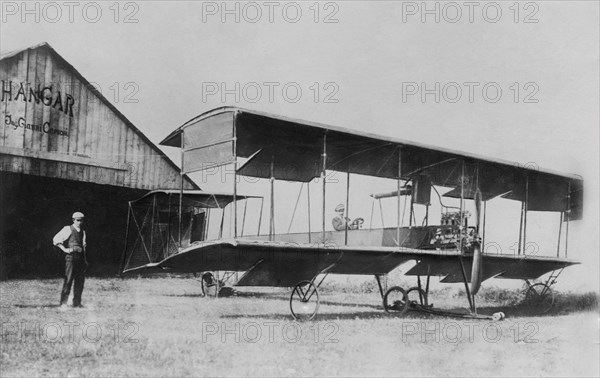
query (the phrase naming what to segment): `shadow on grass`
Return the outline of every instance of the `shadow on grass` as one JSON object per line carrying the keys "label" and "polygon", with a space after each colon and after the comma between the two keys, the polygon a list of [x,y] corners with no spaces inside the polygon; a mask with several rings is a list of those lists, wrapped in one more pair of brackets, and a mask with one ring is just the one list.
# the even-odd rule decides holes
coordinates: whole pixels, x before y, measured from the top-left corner
{"label": "shadow on grass", "polygon": [[[515,302],[501,305],[495,305],[487,303],[477,307],[477,314],[485,316],[489,316],[502,311],[507,318],[521,317],[525,318],[536,317],[548,317],[559,316],[591,311],[598,312],[599,308],[598,294],[591,292],[582,294],[569,293],[557,294],[552,308],[547,313],[540,313],[539,308],[531,308]],[[336,313],[318,313],[316,320],[370,319],[377,318],[390,318],[423,319],[435,317],[461,318],[474,319],[469,314],[468,308],[455,306],[447,308],[433,307],[437,314],[412,309],[402,315],[384,312],[382,305],[377,305],[326,300],[321,300],[320,305],[374,309],[378,311],[363,311]],[[246,292],[235,294],[239,297],[258,298],[289,301],[289,297],[283,293],[257,293]],[[289,315],[277,314],[267,314],[241,315],[224,315],[223,318],[251,318],[276,319],[289,318]],[[456,297],[457,301],[465,298]]]}
{"label": "shadow on grass", "polygon": [[204,294],[200,293],[187,293],[183,294],[164,294],[161,296],[170,297],[180,297],[199,298],[204,298],[205,296]]}
{"label": "shadow on grass", "polygon": [[43,304],[39,305],[29,304],[15,304],[14,307],[21,308],[58,308],[61,306],[57,304]]}
{"label": "shadow on grass", "polygon": [[[225,296],[220,296],[218,297],[230,298],[234,297],[243,298],[257,298],[264,299],[285,300],[289,299],[289,294],[281,293],[274,293],[252,292],[242,292],[234,291],[233,294]],[[205,297],[210,299],[214,299],[211,297],[207,297],[201,293],[187,293],[183,294],[164,294],[161,296],[172,297],[180,297],[201,298]]]}
{"label": "shadow on grass", "polygon": [[[378,311],[345,312],[341,313],[336,312],[318,313],[313,320],[316,321],[327,321],[376,319],[421,319],[438,318],[441,316],[415,311],[409,311],[402,315],[394,312],[385,312],[381,306]],[[255,314],[251,315],[222,315],[221,318],[232,319],[236,319],[243,318],[293,321],[291,314]],[[375,308],[377,306],[371,306]]]}

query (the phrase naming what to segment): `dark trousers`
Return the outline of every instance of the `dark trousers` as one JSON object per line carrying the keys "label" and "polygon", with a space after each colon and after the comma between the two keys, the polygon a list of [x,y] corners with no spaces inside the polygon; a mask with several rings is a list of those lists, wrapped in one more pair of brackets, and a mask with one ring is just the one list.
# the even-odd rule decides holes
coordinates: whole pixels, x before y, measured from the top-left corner
{"label": "dark trousers", "polygon": [[73,305],[76,306],[81,305],[81,297],[84,285],[85,277],[85,260],[83,257],[82,253],[65,254],[65,273],[60,303],[65,304],[67,303],[72,284],[74,287],[74,292]]}

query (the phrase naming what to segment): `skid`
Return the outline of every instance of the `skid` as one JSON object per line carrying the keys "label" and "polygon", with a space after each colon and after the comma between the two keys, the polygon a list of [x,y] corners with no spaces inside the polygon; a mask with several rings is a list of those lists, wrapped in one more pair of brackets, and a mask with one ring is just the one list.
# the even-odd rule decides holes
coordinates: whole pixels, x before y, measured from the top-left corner
{"label": "skid", "polygon": [[485,315],[473,313],[468,313],[466,314],[443,310],[430,307],[423,306],[419,304],[413,304],[409,306],[409,310],[440,316],[459,318],[473,319],[484,320],[501,320],[505,317],[503,313],[496,313],[493,315]]}

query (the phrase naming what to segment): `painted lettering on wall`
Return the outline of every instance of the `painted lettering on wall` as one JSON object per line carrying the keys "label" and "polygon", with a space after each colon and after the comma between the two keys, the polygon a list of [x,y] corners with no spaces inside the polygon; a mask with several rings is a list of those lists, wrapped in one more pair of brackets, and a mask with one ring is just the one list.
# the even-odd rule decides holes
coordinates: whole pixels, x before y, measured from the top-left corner
{"label": "painted lettering on wall", "polygon": [[17,84],[10,81],[2,80],[2,89],[1,102],[18,101],[40,104],[50,107],[62,112],[68,116],[73,117],[73,108],[75,104],[75,99],[71,94],[63,93],[59,90],[54,90],[52,85],[44,86],[37,84],[37,87],[33,87],[28,83],[21,82]]}
{"label": "painted lettering on wall", "polygon": [[49,122],[45,122],[41,124],[31,124],[26,121],[25,117],[21,117],[13,119],[12,114],[6,114],[4,122],[5,127],[16,129],[21,128],[38,132],[42,132],[48,134],[53,134],[69,137],[69,129],[60,129],[51,127]]}

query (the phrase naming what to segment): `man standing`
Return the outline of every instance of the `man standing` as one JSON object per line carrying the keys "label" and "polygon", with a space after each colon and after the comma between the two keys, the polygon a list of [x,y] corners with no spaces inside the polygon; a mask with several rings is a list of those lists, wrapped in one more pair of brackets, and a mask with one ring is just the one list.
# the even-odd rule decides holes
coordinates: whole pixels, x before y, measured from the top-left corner
{"label": "man standing", "polygon": [[86,250],[86,234],[82,227],[84,216],[81,212],[75,212],[72,216],[73,224],[62,229],[53,237],[53,244],[65,252],[65,273],[60,302],[60,306],[66,306],[72,285],[74,285],[73,307],[83,307],[81,304],[81,297],[84,285],[85,276],[84,275],[88,265]]}

